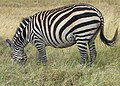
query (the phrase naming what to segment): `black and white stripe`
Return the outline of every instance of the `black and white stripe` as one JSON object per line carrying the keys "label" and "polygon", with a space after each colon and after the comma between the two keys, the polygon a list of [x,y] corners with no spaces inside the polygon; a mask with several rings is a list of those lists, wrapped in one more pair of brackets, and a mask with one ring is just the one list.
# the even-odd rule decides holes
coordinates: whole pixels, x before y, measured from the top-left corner
{"label": "black and white stripe", "polygon": [[95,41],[94,41],[99,31],[100,31],[100,37],[102,41],[106,44],[110,46],[113,45],[116,40],[117,35],[118,31],[116,29],[116,32],[112,40],[107,40],[104,35],[103,33],[104,25],[104,20],[102,15],[100,11],[96,8],[90,5],[84,4],[72,4],[74,5],[65,6],[63,7],[50,10],[44,11],[39,12],[34,15],[27,18],[22,21],[13,38],[13,42],[12,42],[16,49],[17,47],[19,51],[20,50],[24,50],[24,48],[29,42],[31,43],[37,48],[38,52],[37,61],[41,59],[42,59],[43,62],[46,62],[46,53],[45,46],[52,46],[58,48],[63,48],[71,46],[76,43],[80,52],[81,58],[80,63],[83,64],[88,59],[87,46],[88,45],[90,51],[91,65],[94,61],[96,56]]}

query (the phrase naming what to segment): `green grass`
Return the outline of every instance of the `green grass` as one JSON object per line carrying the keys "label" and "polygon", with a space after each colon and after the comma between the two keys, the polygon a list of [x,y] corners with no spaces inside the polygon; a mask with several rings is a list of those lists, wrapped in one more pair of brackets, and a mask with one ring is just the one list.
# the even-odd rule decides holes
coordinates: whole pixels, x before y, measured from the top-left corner
{"label": "green grass", "polygon": [[10,56],[10,49],[6,47],[5,40],[6,38],[12,39],[16,29],[23,17],[26,17],[33,14],[38,11],[45,10],[61,6],[62,5],[73,3],[79,3],[84,2],[92,4],[98,8],[103,13],[105,20],[105,33],[106,37],[111,38],[114,34],[115,30],[120,24],[120,19],[119,17],[120,13],[119,8],[120,10],[119,0],[115,0],[113,3],[113,0],[60,0],[49,0],[0,0],[0,86],[120,86],[120,40],[118,35],[118,40],[115,46],[111,47],[109,47],[103,44],[100,40],[98,35],[96,42],[97,53],[97,57],[95,62],[93,66],[92,67],[86,66],[87,65],[81,66],[79,63],[80,57],[79,52],[76,45],[73,46],[68,48],[62,49],[57,49],[50,47],[46,47],[47,53],[48,63],[47,67],[43,66],[43,64],[38,65],[37,66],[35,62],[36,50],[32,45],[28,45],[25,49],[26,53],[27,51],[28,60],[24,68],[20,68],[20,66],[16,64],[12,64],[12,62]]}
{"label": "green grass", "polygon": [[80,66],[79,61],[79,53],[75,46],[71,47],[67,49],[62,49],[47,48],[48,64],[47,68],[42,65],[36,65],[35,62],[35,53],[34,53],[30,51],[35,51],[35,48],[31,48],[31,46],[30,46],[26,48],[28,55],[28,61],[24,68],[20,68],[19,66],[15,64],[11,64],[10,58],[9,55],[9,50],[6,48],[3,49],[7,52],[5,52],[2,54],[0,62],[1,62],[0,67],[1,67],[0,72],[0,80],[1,86],[42,86],[43,83],[44,85],[45,86],[88,86],[119,86],[120,78],[120,55],[119,50],[120,52],[120,47],[109,48],[103,49],[98,49],[98,54],[97,58],[93,67],[85,66]]}

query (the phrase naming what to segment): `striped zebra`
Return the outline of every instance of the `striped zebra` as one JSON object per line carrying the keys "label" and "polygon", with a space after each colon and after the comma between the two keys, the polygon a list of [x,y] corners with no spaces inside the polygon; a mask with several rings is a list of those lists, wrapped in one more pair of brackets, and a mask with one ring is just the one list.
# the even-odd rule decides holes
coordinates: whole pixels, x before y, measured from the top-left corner
{"label": "striped zebra", "polygon": [[8,39],[6,39],[7,47],[8,45],[11,49],[11,56],[13,60],[23,65],[26,63],[27,59],[26,53],[24,51],[24,47],[29,43],[33,44],[37,49],[38,52],[36,57],[36,61],[38,64],[41,60],[43,64],[46,64],[47,60],[45,47],[47,46],[51,46],[57,48],[64,48],[77,44],[81,56],[80,60],[80,64],[84,64],[88,59],[88,55],[87,46],[90,51],[90,64],[92,64],[95,60],[97,53],[96,54],[95,43],[95,39],[99,31],[100,31],[100,38],[105,45],[112,46],[115,42],[117,37],[118,31],[117,29],[114,36],[111,40],[108,40],[104,35],[104,19],[101,13],[98,9],[91,5],[85,4],[74,4],[66,6],[50,10],[44,11],[39,12],[27,18],[23,19],[23,21],[22,21],[17,29],[12,41],[11,41]]}

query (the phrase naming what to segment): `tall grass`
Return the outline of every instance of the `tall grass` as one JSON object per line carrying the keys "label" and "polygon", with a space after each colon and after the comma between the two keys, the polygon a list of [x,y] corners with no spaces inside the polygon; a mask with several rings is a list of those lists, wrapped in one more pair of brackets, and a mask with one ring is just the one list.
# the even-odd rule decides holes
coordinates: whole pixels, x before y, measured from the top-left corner
{"label": "tall grass", "polygon": [[95,62],[93,66],[92,67],[86,66],[87,65],[81,66],[79,63],[80,57],[79,52],[76,45],[73,46],[68,48],[62,49],[57,49],[50,47],[46,47],[47,53],[48,63],[47,67],[43,66],[42,64],[38,65],[35,64],[36,48],[34,48],[30,43],[25,49],[26,53],[27,51],[28,60],[24,68],[20,68],[18,64],[12,64],[12,62],[10,59],[10,49],[6,47],[5,40],[7,38],[12,39],[13,35],[14,35],[15,31],[23,17],[26,17],[35,13],[36,12],[53,8],[72,3],[88,3],[92,4],[98,8],[102,12],[105,19],[105,34],[108,38],[112,38],[113,34],[118,26],[120,25],[120,17],[119,19],[120,11],[119,0],[67,0],[0,0],[0,86],[120,86],[120,40],[118,37],[118,41],[114,47],[108,47],[103,44],[100,40],[98,35],[96,42],[97,53],[97,57]]}

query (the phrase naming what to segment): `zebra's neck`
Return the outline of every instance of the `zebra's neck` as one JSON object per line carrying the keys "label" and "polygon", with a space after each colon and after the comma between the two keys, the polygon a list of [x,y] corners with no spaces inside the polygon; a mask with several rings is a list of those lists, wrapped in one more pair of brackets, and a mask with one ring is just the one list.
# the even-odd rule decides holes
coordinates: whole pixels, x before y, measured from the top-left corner
{"label": "zebra's neck", "polygon": [[24,18],[17,29],[15,34],[13,38],[13,43],[15,47],[23,49],[21,48],[24,48],[28,43],[27,38],[28,32],[28,28],[27,27],[30,21],[30,17],[26,18]]}

